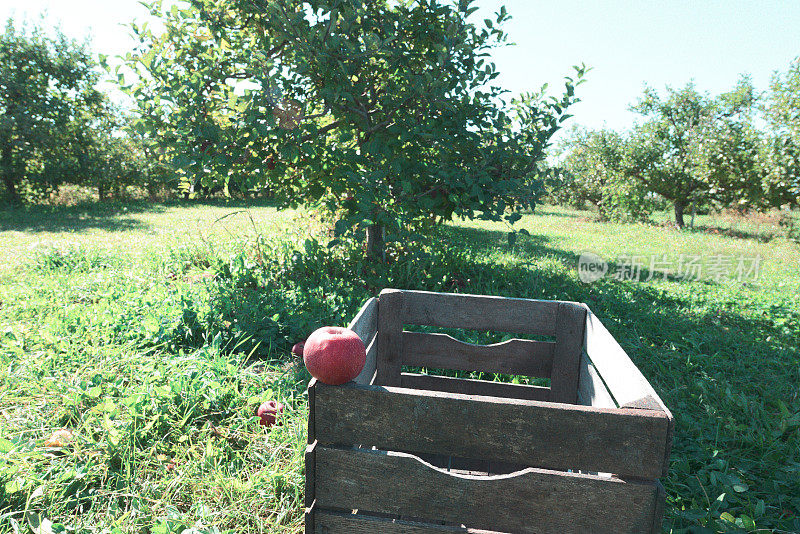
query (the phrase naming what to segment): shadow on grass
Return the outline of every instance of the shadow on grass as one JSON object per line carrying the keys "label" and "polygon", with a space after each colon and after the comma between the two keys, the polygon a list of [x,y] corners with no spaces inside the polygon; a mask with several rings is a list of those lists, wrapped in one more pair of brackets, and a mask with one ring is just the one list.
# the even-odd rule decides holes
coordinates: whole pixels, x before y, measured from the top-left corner
{"label": "shadow on grass", "polygon": [[139,213],[156,213],[165,211],[165,205],[143,202],[110,203],[92,203],[73,206],[43,206],[37,205],[0,211],[0,231],[57,232],[79,232],[91,229],[99,229],[119,232],[146,229],[148,225],[130,216]]}
{"label": "shadow on grass", "polygon": [[[514,247],[532,262],[501,264],[488,259],[493,252],[509,249],[504,232],[464,228],[446,228],[446,239],[470,244],[472,260],[462,278],[470,280],[459,292],[541,299],[571,300],[586,303],[608,328],[673,411],[676,421],[670,474],[664,481],[668,496],[666,527],[685,528],[698,525],[699,517],[714,524],[722,510],[712,512],[705,494],[725,495],[724,508],[735,517],[752,513],[758,499],[785,512],[764,516],[759,526],[796,531],[800,524],[800,479],[794,472],[800,464],[800,421],[788,424],[787,414],[800,414],[800,399],[795,388],[800,378],[800,348],[797,343],[800,312],[761,295],[740,300],[741,293],[719,294],[724,288],[712,281],[691,282],[673,281],[652,284],[605,279],[592,284],[580,283],[577,274],[577,254],[553,247],[545,237],[520,238]],[[541,267],[541,258],[554,258],[565,268]]]}
{"label": "shadow on grass", "polygon": [[145,230],[149,228],[148,224],[131,216],[143,213],[162,213],[173,207],[194,207],[198,206],[242,209],[268,207],[277,207],[277,203],[270,199],[208,199],[206,200],[173,200],[162,203],[156,203],[144,201],[114,202],[98,202],[81,204],[74,206],[58,206],[36,205],[19,208],[8,208],[0,210],[0,231],[55,232],[79,232],[92,229],[99,229],[114,232]]}
{"label": "shadow on grass", "polygon": [[446,226],[432,240],[430,255],[382,266],[369,265],[355,268],[323,254],[311,262],[308,252],[298,267],[289,267],[273,287],[262,286],[242,275],[212,302],[211,316],[224,317],[241,329],[237,336],[248,336],[287,354],[289,345],[322,324],[346,324],[361,303],[384,287],[468,293],[551,300],[568,300],[586,303],[603,322],[655,388],[675,415],[675,434],[669,474],[663,481],[667,494],[665,528],[715,532],[727,528],[719,522],[722,511],[738,516],[758,517],[759,528],[799,531],[800,481],[796,471],[800,465],[800,401],[795,385],[800,381],[800,349],[797,344],[800,314],[782,303],[782,295],[756,295],[710,282],[671,281],[650,284],[605,279],[589,285],[578,281],[576,253],[556,247],[546,236],[520,237],[512,250],[508,245],[506,232]]}
{"label": "shadow on grass", "polygon": [[593,220],[597,219],[597,213],[589,210],[582,210],[584,213],[565,212],[549,207],[541,207],[537,206],[533,212],[530,213],[539,216],[544,216],[566,218]]}
{"label": "shadow on grass", "polygon": [[763,243],[767,243],[775,239],[783,237],[784,233],[779,229],[771,226],[761,230],[744,230],[720,226],[702,225],[697,225],[694,227],[686,227],[684,231],[695,233],[718,235],[746,240],[754,240]]}

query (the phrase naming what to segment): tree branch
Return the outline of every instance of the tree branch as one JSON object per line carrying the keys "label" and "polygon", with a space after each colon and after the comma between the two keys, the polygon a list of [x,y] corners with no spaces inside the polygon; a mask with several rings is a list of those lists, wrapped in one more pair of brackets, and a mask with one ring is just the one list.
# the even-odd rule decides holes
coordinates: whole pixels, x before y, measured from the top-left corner
{"label": "tree branch", "polygon": [[314,134],[307,134],[301,137],[301,142],[307,141],[324,134],[334,129],[342,124],[344,122],[341,120],[337,120],[323,127],[318,129]]}

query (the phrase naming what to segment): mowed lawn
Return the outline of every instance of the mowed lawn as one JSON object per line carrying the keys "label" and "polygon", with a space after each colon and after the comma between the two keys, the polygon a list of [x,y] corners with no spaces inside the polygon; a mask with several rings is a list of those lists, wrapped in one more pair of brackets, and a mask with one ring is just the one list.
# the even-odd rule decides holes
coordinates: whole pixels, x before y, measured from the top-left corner
{"label": "mowed lawn", "polygon": [[[509,243],[507,225],[474,221],[453,224],[431,237],[421,261],[399,261],[383,270],[362,263],[352,268],[336,264],[353,257],[327,250],[325,226],[315,212],[222,202],[201,204],[109,204],[88,207],[33,209],[23,213],[0,212],[0,532],[255,532],[284,533],[301,531],[307,374],[286,349],[317,325],[345,323],[361,301],[384,285],[587,302],[658,390],[676,418],[670,475],[663,481],[667,492],[664,527],[667,532],[799,532],[800,525],[800,250],[769,217],[747,221],[701,216],[695,230],[678,231],[666,225],[596,223],[590,212],[544,206],[515,225],[530,232]],[[611,263],[606,278],[588,284],[578,280],[578,257],[588,251]],[[282,423],[266,432],[252,414],[259,403],[276,398],[286,405]],[[366,283],[338,279],[365,276]],[[318,286],[305,287],[304,276]]]}

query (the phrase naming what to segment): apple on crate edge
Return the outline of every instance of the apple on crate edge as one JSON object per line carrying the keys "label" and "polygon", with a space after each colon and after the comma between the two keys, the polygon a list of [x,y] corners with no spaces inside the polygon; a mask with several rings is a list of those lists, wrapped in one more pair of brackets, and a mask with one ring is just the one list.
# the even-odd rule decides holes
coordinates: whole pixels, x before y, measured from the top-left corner
{"label": "apple on crate edge", "polygon": [[366,349],[361,339],[354,331],[341,327],[330,326],[317,329],[307,338],[303,351],[303,359],[306,366],[312,376],[321,382],[330,385],[341,385],[356,378],[362,371],[366,361]]}

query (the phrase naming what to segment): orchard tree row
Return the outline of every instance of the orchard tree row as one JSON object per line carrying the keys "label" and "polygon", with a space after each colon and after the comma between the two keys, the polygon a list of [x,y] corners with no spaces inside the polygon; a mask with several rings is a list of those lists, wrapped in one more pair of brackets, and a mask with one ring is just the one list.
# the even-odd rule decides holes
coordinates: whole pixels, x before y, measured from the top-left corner
{"label": "orchard tree row", "polygon": [[774,74],[768,92],[760,96],[746,77],[731,91],[714,97],[701,93],[691,83],[680,89],[667,88],[665,95],[647,87],[638,102],[631,107],[641,118],[629,132],[573,129],[561,146],[551,195],[558,201],[575,205],[592,204],[596,206],[601,219],[646,220],[654,209],[664,202],[671,204],[678,227],[684,227],[687,211],[730,208],[743,212],[773,208],[797,208],[800,203],[800,57],[785,72]]}
{"label": "orchard tree row", "polygon": [[10,19],[0,35],[0,176],[3,196],[13,205],[42,200],[64,183],[96,188],[101,200],[115,191],[130,185],[146,186],[153,185],[158,169],[151,165],[142,145],[135,136],[123,131],[130,122],[97,87],[102,71],[86,45],[67,38],[57,30],[47,31],[41,27],[18,26]]}

